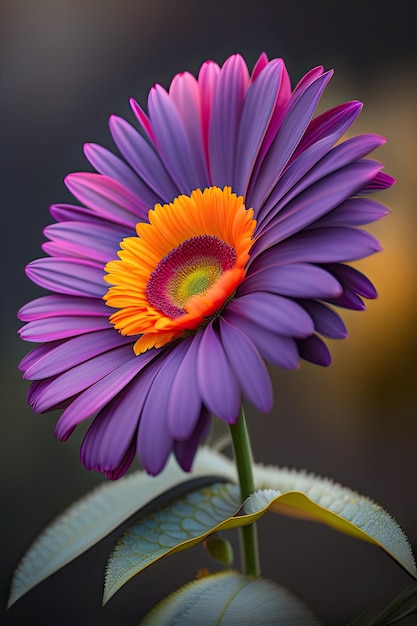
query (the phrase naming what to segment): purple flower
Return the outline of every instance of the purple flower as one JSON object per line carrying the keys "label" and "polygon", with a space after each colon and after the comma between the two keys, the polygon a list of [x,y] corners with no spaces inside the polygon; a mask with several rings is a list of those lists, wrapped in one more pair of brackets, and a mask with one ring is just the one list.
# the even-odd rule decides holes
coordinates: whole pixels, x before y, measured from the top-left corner
{"label": "purple flower", "polygon": [[176,75],[167,92],[158,84],[150,90],[147,115],[135,101],[131,103],[140,131],[116,116],[110,119],[110,131],[123,159],[94,144],[85,145],[85,154],[97,173],[69,174],[65,183],[81,205],[56,205],[50,209],[56,223],[46,228],[45,257],[30,263],[26,271],[31,280],[53,293],[23,306],[19,316],[26,323],[20,334],[26,340],[41,343],[20,363],[26,379],[33,380],[28,397],[35,412],[64,409],[56,425],[56,437],[66,441],[79,422],[94,417],[80,449],[83,464],[114,479],[124,474],[137,454],[148,473],[159,474],[172,450],[183,469],[189,470],[198,445],[208,431],[211,413],[231,424],[236,422],[243,397],[264,413],[273,407],[272,388],[265,361],[286,369],[298,368],[299,357],[321,365],[330,364],[329,351],[320,337],[345,338],[347,329],[333,307],[364,309],[362,298],[375,298],[375,289],[367,278],[347,264],[381,249],[374,237],[357,227],[383,217],[388,210],[368,197],[369,192],[389,187],[394,179],[381,172],[382,164],[364,157],[385,141],[377,135],[363,135],[340,141],[361,110],[360,102],[347,102],[313,118],[315,108],[332,73],[313,68],[292,91],[283,60],[269,60],[263,53],[250,74],[240,55],[230,56],[221,68],[213,62],[204,63],[197,79],[187,73]]}

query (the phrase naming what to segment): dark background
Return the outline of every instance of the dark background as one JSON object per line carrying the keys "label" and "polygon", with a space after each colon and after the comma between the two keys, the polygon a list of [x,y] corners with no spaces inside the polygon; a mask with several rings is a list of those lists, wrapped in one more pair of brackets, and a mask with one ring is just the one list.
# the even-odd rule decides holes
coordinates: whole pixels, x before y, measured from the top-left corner
{"label": "dark background", "polygon": [[[299,372],[274,371],[275,409],[266,417],[249,410],[249,423],[256,460],[305,469],[327,476],[375,499],[396,518],[417,550],[416,463],[417,444],[415,359],[416,349],[416,145],[415,22],[412,15],[413,2],[266,1],[255,2],[170,0],[6,0],[1,3],[2,222],[1,428],[2,578],[2,622],[15,626],[28,623],[71,625],[133,625],[161,597],[192,578],[201,566],[212,567],[201,547],[163,560],[136,577],[102,609],[100,605],[105,562],[117,533],[40,585],[5,613],[4,609],[13,568],[38,533],[55,515],[103,479],[82,469],[77,456],[83,430],[64,445],[53,438],[54,414],[36,416],[26,405],[27,382],[22,382],[16,366],[30,347],[17,339],[16,309],[41,292],[25,278],[24,265],[41,254],[42,230],[50,221],[48,205],[71,200],[62,182],[67,173],[87,168],[81,145],[88,140],[112,147],[107,129],[108,115],[115,113],[134,121],[127,102],[132,95],[145,106],[147,91],[155,81],[167,86],[174,73],[187,69],[195,73],[208,57],[222,63],[230,53],[241,52],[251,67],[263,49],[271,57],[284,56],[294,85],[305,72],[318,63],[337,69],[321,107],[352,99],[362,100],[366,105],[354,131],[381,133],[389,141],[377,154],[399,183],[382,197],[393,213],[371,229],[381,240],[386,251],[359,264],[377,285],[381,299],[370,304],[367,312],[344,315],[351,337],[344,342],[332,342],[333,364],[329,370],[303,364]],[[326,625],[344,625],[368,607],[382,605],[411,582],[407,575],[381,551],[320,526],[270,515],[259,522],[263,574],[285,585],[312,607]],[[417,624],[409,617],[403,624]]]}

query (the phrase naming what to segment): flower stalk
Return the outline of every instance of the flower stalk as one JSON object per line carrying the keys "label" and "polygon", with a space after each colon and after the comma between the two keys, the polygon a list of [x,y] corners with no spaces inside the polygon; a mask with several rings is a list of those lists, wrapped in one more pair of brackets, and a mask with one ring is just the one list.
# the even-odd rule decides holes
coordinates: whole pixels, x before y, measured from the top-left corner
{"label": "flower stalk", "polygon": [[[230,429],[241,494],[242,502],[248,498],[255,490],[252,467],[252,456],[249,436],[246,423],[245,415],[242,406],[239,418],[236,424],[230,425]],[[260,565],[256,522],[241,528],[241,547],[243,570],[247,575],[260,576]]]}

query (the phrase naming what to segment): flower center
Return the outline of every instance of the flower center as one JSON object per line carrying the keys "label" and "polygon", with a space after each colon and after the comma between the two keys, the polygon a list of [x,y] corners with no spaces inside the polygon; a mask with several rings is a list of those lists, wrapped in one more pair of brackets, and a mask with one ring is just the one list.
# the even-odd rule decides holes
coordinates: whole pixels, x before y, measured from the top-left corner
{"label": "flower center", "polygon": [[185,241],[163,258],[150,276],[146,289],[146,294],[150,303],[159,311],[172,318],[176,318],[186,313],[185,307],[190,298],[206,293],[215,283],[225,271],[233,268],[236,258],[236,250],[213,235],[201,235]]}
{"label": "flower center", "polygon": [[204,325],[219,312],[244,279],[256,225],[252,209],[246,209],[242,198],[232,193],[229,187],[222,189],[212,187],[202,191],[198,189],[192,192],[190,196],[179,196],[171,204],[157,205],[149,213],[149,223],[137,223],[136,228],[137,236],[125,238],[120,244],[119,259],[107,263],[105,279],[111,285],[104,297],[107,304],[117,309],[109,318],[114,327],[124,335],[139,336],[134,345],[135,354],[139,354],[152,347],[158,348]]}

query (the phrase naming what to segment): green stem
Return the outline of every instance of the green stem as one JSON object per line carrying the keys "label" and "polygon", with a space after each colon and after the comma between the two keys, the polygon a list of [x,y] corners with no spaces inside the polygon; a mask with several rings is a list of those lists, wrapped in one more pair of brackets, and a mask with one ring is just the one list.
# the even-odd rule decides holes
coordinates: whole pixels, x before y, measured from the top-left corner
{"label": "green stem", "polygon": [[[230,426],[230,430],[242,499],[242,503],[255,490],[252,469],[252,457],[248,432],[243,408],[236,424]],[[244,571],[247,575],[260,576],[260,567],[256,523],[241,527],[242,539],[242,552]]]}

